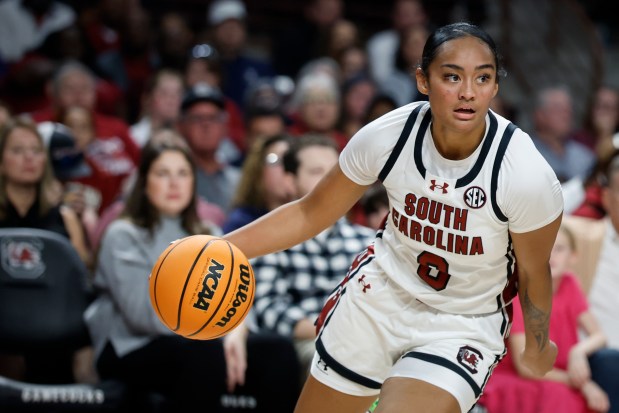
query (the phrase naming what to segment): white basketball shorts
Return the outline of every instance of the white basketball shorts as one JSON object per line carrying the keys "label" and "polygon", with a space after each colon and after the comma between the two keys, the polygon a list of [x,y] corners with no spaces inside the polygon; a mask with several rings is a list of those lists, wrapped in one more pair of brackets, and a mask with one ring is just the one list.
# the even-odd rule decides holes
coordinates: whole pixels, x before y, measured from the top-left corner
{"label": "white basketball shorts", "polygon": [[461,315],[441,312],[420,302],[389,280],[373,259],[373,249],[371,247],[356,259],[346,277],[327,301],[317,323],[318,333],[311,373],[317,380],[343,393],[362,396],[378,395],[382,384],[388,377],[407,377],[422,380],[446,390],[457,399],[463,412],[468,412],[479,397],[494,368],[506,352],[504,338],[508,335],[511,319],[509,308],[483,315]]}

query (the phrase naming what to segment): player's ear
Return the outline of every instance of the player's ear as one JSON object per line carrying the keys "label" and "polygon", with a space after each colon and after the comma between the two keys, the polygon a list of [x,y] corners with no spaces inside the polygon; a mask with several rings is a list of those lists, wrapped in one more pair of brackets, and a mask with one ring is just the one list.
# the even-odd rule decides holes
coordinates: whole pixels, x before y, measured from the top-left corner
{"label": "player's ear", "polygon": [[418,67],[415,72],[416,81],[417,83],[417,87],[420,93],[427,95],[429,90],[428,83],[428,78],[420,67]]}

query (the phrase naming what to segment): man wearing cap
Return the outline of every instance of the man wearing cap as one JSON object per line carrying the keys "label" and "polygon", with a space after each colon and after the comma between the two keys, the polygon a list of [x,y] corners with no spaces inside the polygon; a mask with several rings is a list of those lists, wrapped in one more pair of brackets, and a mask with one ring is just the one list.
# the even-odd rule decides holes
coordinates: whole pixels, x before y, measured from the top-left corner
{"label": "man wearing cap", "polygon": [[135,143],[130,134],[128,125],[122,119],[102,114],[97,111],[96,77],[90,69],[78,61],[68,61],[60,66],[49,85],[51,106],[30,114],[37,123],[48,121],[65,121],[69,112],[80,111],[92,130],[88,139],[80,144],[84,157],[90,168],[89,172],[79,176],[73,176],[70,180],[84,185],[97,192],[100,203],[97,209],[100,214],[117,199],[122,193],[125,182],[135,169],[140,157],[140,149]]}
{"label": "man wearing cap", "polygon": [[187,141],[192,151],[197,167],[197,193],[208,201],[217,204],[226,212],[229,208],[230,202],[236,190],[240,177],[240,170],[220,160],[218,152],[227,135],[225,104],[224,98],[219,90],[204,83],[200,83],[191,88],[184,96],[181,106],[181,117],[179,121],[178,128]]}
{"label": "man wearing cap", "polygon": [[267,77],[273,77],[275,73],[270,63],[249,55],[246,50],[247,31],[245,21],[247,13],[244,3],[240,0],[215,0],[210,6],[208,16],[208,22],[212,31],[213,45],[220,55],[223,73],[227,73],[221,88],[224,94],[235,101],[239,107],[243,107],[243,101],[247,88],[260,78]]}

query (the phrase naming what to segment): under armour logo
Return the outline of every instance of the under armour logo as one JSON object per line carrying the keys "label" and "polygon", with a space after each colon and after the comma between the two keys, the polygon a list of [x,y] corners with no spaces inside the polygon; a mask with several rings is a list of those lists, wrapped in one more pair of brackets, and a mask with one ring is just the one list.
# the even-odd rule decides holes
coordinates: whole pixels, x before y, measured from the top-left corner
{"label": "under armour logo", "polygon": [[363,288],[363,293],[366,293],[366,290],[371,288],[371,284],[365,282],[365,274],[364,274],[359,278],[358,282],[362,284]]}
{"label": "under armour logo", "polygon": [[328,370],[328,366],[325,361],[321,358],[319,358],[318,362],[317,360],[317,365],[320,369],[321,367],[323,371],[327,371]]}
{"label": "under armour logo", "polygon": [[442,190],[442,194],[446,194],[448,192],[447,188],[449,187],[449,183],[437,184],[435,179],[432,179],[431,181],[430,190],[433,191],[436,189]]}

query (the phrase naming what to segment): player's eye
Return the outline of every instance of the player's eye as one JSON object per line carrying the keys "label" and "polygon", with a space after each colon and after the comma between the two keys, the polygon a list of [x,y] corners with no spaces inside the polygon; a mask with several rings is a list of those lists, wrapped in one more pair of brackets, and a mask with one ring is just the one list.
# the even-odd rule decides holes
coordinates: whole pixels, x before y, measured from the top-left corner
{"label": "player's eye", "polygon": [[488,74],[484,74],[478,77],[479,84],[480,83],[485,83],[489,82],[492,78],[492,76]]}
{"label": "player's eye", "polygon": [[456,74],[445,74],[444,77],[444,79],[450,82],[456,82],[461,78]]}

